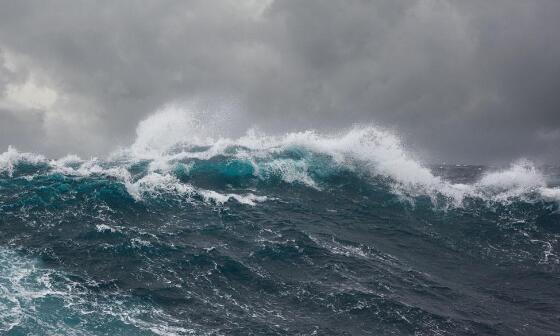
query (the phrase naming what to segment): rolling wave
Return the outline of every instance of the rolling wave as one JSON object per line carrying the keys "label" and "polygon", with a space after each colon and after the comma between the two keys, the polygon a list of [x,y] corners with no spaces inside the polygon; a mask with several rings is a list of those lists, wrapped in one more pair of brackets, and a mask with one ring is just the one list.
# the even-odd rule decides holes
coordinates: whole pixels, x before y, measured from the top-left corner
{"label": "rolling wave", "polygon": [[60,174],[70,177],[102,177],[115,179],[124,185],[129,195],[139,201],[144,194],[173,193],[189,196],[198,194],[209,200],[221,203],[233,200],[250,205],[266,200],[266,195],[221,193],[217,190],[206,190],[193,186],[201,180],[213,178],[218,190],[227,185],[236,184],[247,187],[254,187],[261,183],[278,183],[298,184],[317,189],[328,189],[328,184],[337,176],[353,175],[365,183],[382,180],[394,193],[409,199],[420,196],[428,196],[435,202],[443,197],[446,205],[461,206],[465,199],[479,198],[492,202],[508,202],[514,200],[533,201],[540,199],[547,201],[560,201],[560,188],[550,185],[545,176],[529,160],[521,160],[502,170],[488,170],[472,183],[454,183],[434,174],[430,169],[413,158],[406,150],[396,134],[371,125],[359,126],[339,133],[321,134],[315,131],[294,132],[279,136],[270,136],[251,130],[244,136],[235,139],[203,137],[207,132],[195,118],[174,108],[167,108],[144,121],[138,127],[136,141],[128,148],[120,149],[103,160],[95,158],[86,161],[72,154],[54,161],[41,155],[20,152],[11,147],[0,155],[0,173],[8,176],[31,179],[44,174]]}
{"label": "rolling wave", "polygon": [[104,158],[83,159],[73,154],[56,160],[10,147],[0,157],[0,333],[22,334],[107,335],[120,334],[157,335],[301,334],[326,334],[505,335],[550,334],[559,329],[558,282],[560,238],[559,220],[560,174],[539,169],[530,161],[520,160],[503,169],[474,166],[425,166],[406,150],[396,134],[370,124],[332,133],[306,131],[274,136],[252,130],[240,137],[225,137],[213,131],[197,115],[169,106],[139,123],[135,143]]}

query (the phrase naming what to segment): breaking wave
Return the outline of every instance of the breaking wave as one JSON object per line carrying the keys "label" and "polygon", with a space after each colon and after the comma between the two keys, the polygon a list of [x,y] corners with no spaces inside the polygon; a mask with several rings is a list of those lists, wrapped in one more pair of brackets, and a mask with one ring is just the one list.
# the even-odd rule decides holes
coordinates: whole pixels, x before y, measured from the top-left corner
{"label": "breaking wave", "polygon": [[251,334],[284,335],[396,334],[417,335],[545,335],[560,330],[558,297],[560,262],[560,172],[521,159],[502,169],[479,166],[426,166],[409,152],[395,133],[373,125],[364,125],[326,134],[312,130],[275,135],[249,130],[242,136],[224,136],[209,117],[170,105],[139,123],[134,144],[117,150],[105,158],[81,158],[73,154],[57,159],[9,148],[0,155],[0,334],[119,335],[212,335]]}
{"label": "breaking wave", "polygon": [[[406,150],[396,134],[372,125],[354,127],[348,130],[329,134],[322,134],[313,130],[289,133],[279,136],[270,136],[250,129],[243,137],[231,138],[212,136],[194,113],[170,106],[139,123],[136,141],[128,148],[118,150],[104,160],[96,159],[83,160],[73,154],[57,160],[50,160],[41,155],[20,152],[11,147],[0,155],[0,173],[31,179],[41,174],[60,174],[77,177],[101,176],[118,180],[135,200],[141,200],[144,194],[174,193],[190,197],[198,195],[211,202],[224,203],[233,200],[250,205],[267,200],[265,195],[222,193],[217,191],[197,188],[190,181],[207,173],[226,183],[243,180],[254,187],[255,181],[266,183],[279,180],[291,184],[298,184],[317,189],[328,188],[328,180],[338,175],[353,174],[366,183],[376,180],[383,179],[393,192],[407,198],[427,195],[435,202],[442,197],[447,205],[461,206],[466,198],[478,198],[492,202],[506,202],[514,200],[534,201],[538,198],[551,201],[560,200],[560,188],[549,185],[545,176],[529,160],[520,160],[501,170],[487,170],[476,180],[470,183],[454,183],[434,174],[431,169],[414,159]],[[26,168],[19,172],[19,166]]]}

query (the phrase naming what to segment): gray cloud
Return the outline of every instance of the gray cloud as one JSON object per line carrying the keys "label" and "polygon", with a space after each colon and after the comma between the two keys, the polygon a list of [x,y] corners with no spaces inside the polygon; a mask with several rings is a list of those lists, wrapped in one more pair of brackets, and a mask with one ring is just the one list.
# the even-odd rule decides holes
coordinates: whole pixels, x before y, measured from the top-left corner
{"label": "gray cloud", "polygon": [[[373,122],[397,129],[410,147],[422,152],[430,159],[466,162],[505,162],[521,156],[553,162],[560,162],[560,102],[557,92],[560,86],[560,2],[554,0],[528,1],[497,0],[493,1],[393,0],[365,1],[279,0],[272,2],[249,0],[187,1],[53,2],[13,0],[0,2],[0,46],[4,60],[0,69],[0,87],[5,93],[4,104],[0,108],[0,149],[12,144],[23,149],[59,155],[70,151],[88,155],[105,153],[118,146],[132,142],[137,123],[166,102],[190,98],[223,99],[235,102],[237,115],[231,123],[232,130],[241,131],[247,126],[257,125],[266,130],[279,132],[305,128],[341,128],[356,123]],[[6,92],[31,79],[37,88],[46,87],[58,92],[56,103],[49,104],[48,97],[37,102],[33,108],[13,106]]]}

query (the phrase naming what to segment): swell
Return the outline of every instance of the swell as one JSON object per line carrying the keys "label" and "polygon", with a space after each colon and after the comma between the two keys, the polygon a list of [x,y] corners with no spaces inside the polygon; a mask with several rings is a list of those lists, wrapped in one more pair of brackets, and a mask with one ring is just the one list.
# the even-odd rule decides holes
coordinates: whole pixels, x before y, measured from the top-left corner
{"label": "swell", "polygon": [[408,153],[394,133],[369,125],[329,134],[308,131],[272,136],[252,131],[241,137],[229,138],[206,131],[204,124],[179,110],[162,110],[139,124],[135,143],[102,159],[82,159],[72,154],[58,160],[9,148],[0,158],[0,309],[0,331],[75,334],[273,334],[433,334],[452,335],[501,334],[505,335],[548,334],[558,329],[558,280],[560,239],[557,183],[529,161],[519,161],[500,171],[481,167],[426,167]]}
{"label": "swell", "polygon": [[231,200],[250,205],[266,200],[265,189],[283,184],[327,191],[337,185],[351,183],[381,185],[404,200],[412,201],[420,197],[428,197],[434,205],[446,207],[463,207],[466,201],[477,199],[490,203],[533,202],[554,202],[560,200],[560,188],[550,184],[545,175],[527,160],[521,160],[502,170],[486,170],[470,183],[456,183],[434,174],[431,170],[410,158],[394,136],[371,127],[354,129],[342,134],[321,136],[313,132],[293,133],[280,137],[269,137],[252,133],[236,140],[220,139],[208,145],[176,144],[159,152],[139,151],[135,146],[114,153],[106,160],[95,159],[84,160],[72,155],[56,160],[51,160],[39,155],[19,152],[12,147],[0,155],[0,177],[5,188],[19,178],[30,182],[56,175],[72,179],[105,179],[119,183],[124,187],[129,196],[138,201],[149,197],[166,195],[188,199],[197,196],[214,203],[222,204]]}
{"label": "swell", "polygon": [[[0,155],[0,177],[7,183],[14,178],[32,179],[46,175],[59,174],[72,178],[107,178],[122,184],[130,196],[139,201],[150,195],[182,195],[188,198],[195,195],[221,203],[236,199],[242,203],[253,205],[266,198],[249,191],[280,184],[299,186],[326,191],[333,185],[358,180],[362,184],[381,184],[403,199],[412,200],[419,197],[428,197],[434,205],[446,207],[462,207],[466,200],[477,199],[492,203],[531,202],[552,202],[560,200],[560,188],[527,160],[520,160],[501,170],[486,171],[474,181],[458,183],[436,175],[406,150],[397,134],[373,125],[362,125],[338,132],[320,133],[312,130],[288,133],[278,136],[268,135],[251,129],[240,137],[225,137],[216,130],[222,129],[214,116],[192,108],[167,105],[139,123],[134,143],[111,154],[108,158],[84,160],[74,155],[55,160],[37,154],[20,152],[11,147]],[[241,193],[224,192],[236,186]]]}

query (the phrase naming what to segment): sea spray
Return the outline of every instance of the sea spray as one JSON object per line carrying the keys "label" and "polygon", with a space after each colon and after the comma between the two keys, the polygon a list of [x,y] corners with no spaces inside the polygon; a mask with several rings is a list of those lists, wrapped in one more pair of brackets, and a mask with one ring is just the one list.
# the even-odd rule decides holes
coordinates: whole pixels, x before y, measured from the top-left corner
{"label": "sea spray", "polygon": [[71,155],[55,159],[10,148],[0,155],[0,331],[9,334],[125,335],[325,334],[500,335],[551,334],[560,329],[558,297],[560,261],[559,169],[541,170],[528,160],[517,161],[502,169],[474,166],[443,166],[435,169],[418,161],[403,145],[397,134],[370,124],[329,133],[310,130],[271,135],[253,129],[236,138],[209,129],[202,115],[187,109],[166,107],[139,124],[135,143],[104,158],[86,159]]}

